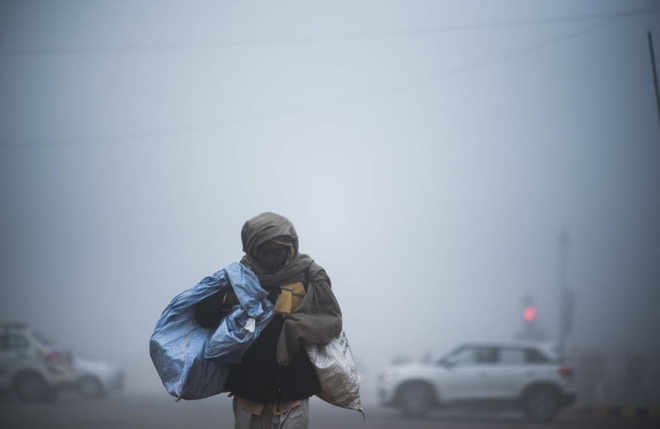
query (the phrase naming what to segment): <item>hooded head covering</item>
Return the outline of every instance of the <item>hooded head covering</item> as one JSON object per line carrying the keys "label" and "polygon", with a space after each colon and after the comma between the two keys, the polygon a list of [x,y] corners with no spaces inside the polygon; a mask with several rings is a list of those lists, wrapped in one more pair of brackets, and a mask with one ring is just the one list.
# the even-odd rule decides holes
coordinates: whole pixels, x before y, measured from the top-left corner
{"label": "hooded head covering", "polygon": [[262,244],[271,240],[289,242],[293,244],[296,254],[298,249],[298,236],[294,226],[286,217],[270,212],[264,212],[246,221],[242,228],[241,235],[244,252],[251,257],[255,258],[257,249]]}
{"label": "hooded head covering", "polygon": [[[326,344],[341,332],[342,326],[341,310],[331,289],[330,280],[324,269],[317,264],[307,255],[298,252],[298,236],[292,223],[286,217],[270,212],[264,212],[245,222],[241,233],[244,255],[241,263],[251,268],[258,277],[262,288],[273,288],[307,280],[307,290],[300,306],[284,321],[277,345],[277,361],[284,366],[299,352],[304,344]],[[293,250],[291,259],[282,269],[273,274],[269,274],[260,265],[255,256],[258,246],[270,240],[282,243],[291,243]]]}
{"label": "hooded head covering", "polygon": [[[263,287],[277,286],[301,280],[305,270],[312,264],[313,260],[309,256],[298,253],[298,236],[292,222],[282,215],[270,212],[265,212],[247,220],[243,226],[241,233],[242,244],[245,255],[241,262],[251,268],[257,275]],[[258,247],[269,241],[274,241],[278,243],[290,245],[292,249],[291,254],[284,267],[276,273],[270,274],[261,266],[256,257]]]}

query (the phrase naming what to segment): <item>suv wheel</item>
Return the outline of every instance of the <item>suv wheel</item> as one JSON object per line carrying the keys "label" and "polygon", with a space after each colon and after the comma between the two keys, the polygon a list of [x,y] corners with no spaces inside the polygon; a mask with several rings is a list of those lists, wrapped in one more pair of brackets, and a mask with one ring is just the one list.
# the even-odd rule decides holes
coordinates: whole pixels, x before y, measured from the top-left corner
{"label": "suv wheel", "polygon": [[79,380],[77,384],[77,390],[80,395],[85,398],[93,399],[100,398],[104,396],[104,390],[99,380],[91,376],[86,376]]}
{"label": "suv wheel", "polygon": [[14,390],[19,400],[26,402],[35,402],[53,399],[55,395],[55,391],[51,389],[42,377],[35,373],[26,373],[18,375],[14,383]]}
{"label": "suv wheel", "polygon": [[411,417],[423,417],[429,412],[433,405],[433,394],[429,386],[422,383],[411,383],[402,386],[398,394],[398,404],[403,415]]}
{"label": "suv wheel", "polygon": [[555,391],[549,388],[538,388],[532,390],[525,396],[524,407],[525,416],[530,420],[542,422],[552,421],[559,409],[558,395]]}

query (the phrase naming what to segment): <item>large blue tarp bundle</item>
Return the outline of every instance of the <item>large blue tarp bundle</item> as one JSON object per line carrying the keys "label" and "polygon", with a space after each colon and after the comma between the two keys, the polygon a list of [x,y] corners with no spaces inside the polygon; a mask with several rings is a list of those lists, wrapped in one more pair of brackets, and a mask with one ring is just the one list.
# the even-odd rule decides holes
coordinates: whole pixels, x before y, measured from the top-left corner
{"label": "large blue tarp bundle", "polygon": [[[204,398],[228,391],[224,386],[232,364],[240,362],[242,356],[274,316],[273,307],[255,274],[248,268],[239,263],[234,263],[210,276],[206,277],[193,287],[176,296],[165,309],[157,323],[150,339],[150,354],[155,367],[168,393],[177,398],[191,400]],[[305,345],[306,351],[318,374],[321,385],[320,398],[334,405],[362,412],[360,401],[358,375],[346,335],[343,331],[326,345]],[[194,315],[195,304],[227,287],[231,287],[239,302],[215,329],[207,329],[198,324]]]}
{"label": "large blue tarp bundle", "polygon": [[[225,384],[231,363],[239,363],[243,354],[273,317],[273,306],[267,299],[267,292],[262,289],[256,276],[250,269],[239,263],[233,263],[225,268],[203,279],[193,287],[176,296],[165,309],[157,323],[150,339],[150,356],[166,390],[177,399],[199,399],[226,392]],[[224,318],[217,329],[207,329],[198,324],[194,316],[194,305],[229,285],[232,287],[240,304],[235,305],[230,314]]]}

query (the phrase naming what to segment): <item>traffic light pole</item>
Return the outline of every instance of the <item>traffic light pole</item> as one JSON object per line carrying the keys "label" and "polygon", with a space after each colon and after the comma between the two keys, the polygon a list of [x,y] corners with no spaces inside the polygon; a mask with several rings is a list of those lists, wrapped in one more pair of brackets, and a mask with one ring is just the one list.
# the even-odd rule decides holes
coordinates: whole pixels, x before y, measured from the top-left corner
{"label": "traffic light pole", "polygon": [[560,235],[559,244],[560,283],[559,300],[559,324],[558,347],[561,355],[566,356],[566,340],[568,335],[572,329],[574,308],[574,301],[573,290],[568,287],[568,259],[570,242],[568,233],[564,230]]}
{"label": "traffic light pole", "polygon": [[653,78],[656,98],[657,109],[659,124],[660,122],[660,98],[658,86],[658,82],[656,66],[654,52],[652,35],[650,31],[647,32],[650,54],[653,74]]}

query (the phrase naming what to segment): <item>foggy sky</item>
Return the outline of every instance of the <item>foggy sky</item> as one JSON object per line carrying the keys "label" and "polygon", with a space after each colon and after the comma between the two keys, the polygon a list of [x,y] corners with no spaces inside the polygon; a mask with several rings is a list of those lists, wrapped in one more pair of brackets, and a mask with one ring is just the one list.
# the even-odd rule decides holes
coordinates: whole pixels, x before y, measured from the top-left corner
{"label": "foggy sky", "polygon": [[651,1],[383,1],[300,3],[296,2],[4,1],[0,1],[0,241],[2,281],[0,320],[25,320],[36,330],[81,354],[112,360],[127,366],[129,389],[153,389],[161,385],[148,357],[148,339],[161,311],[175,295],[241,257],[240,230],[245,220],[265,210],[289,216],[299,232],[301,250],[327,269],[344,314],[344,326],[360,368],[376,372],[394,356],[441,352],[460,342],[475,339],[510,339],[519,328],[521,297],[531,295],[539,308],[540,321],[551,339],[557,338],[560,273],[559,237],[564,230],[569,236],[567,282],[576,294],[575,326],[569,341],[574,351],[601,348],[660,354],[660,191],[660,131],[647,35],[651,30],[659,57],[660,8]]}

